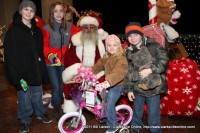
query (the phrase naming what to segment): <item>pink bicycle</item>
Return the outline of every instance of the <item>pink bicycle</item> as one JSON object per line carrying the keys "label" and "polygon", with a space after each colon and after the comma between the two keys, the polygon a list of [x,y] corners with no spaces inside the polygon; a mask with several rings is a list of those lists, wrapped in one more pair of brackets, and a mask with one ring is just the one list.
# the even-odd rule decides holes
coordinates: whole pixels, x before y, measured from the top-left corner
{"label": "pink bicycle", "polygon": [[[60,119],[58,123],[58,127],[60,132],[63,133],[81,133],[84,129],[86,126],[86,120],[83,114],[82,113],[83,108],[87,109],[88,110],[94,114],[97,120],[104,119],[106,119],[105,110],[106,103],[102,97],[105,97],[105,93],[100,96],[94,88],[95,84],[96,84],[94,76],[88,71],[79,69],[78,71],[79,73],[79,77],[82,81],[81,85],[76,87],[72,89],[71,96],[73,100],[79,107],[79,108],[78,112],[72,112],[64,114]],[[127,105],[123,104],[116,106],[116,111],[118,118],[117,118],[120,129],[121,127],[120,133],[127,133],[129,132],[127,126],[130,122],[132,118],[133,113],[131,107]]]}

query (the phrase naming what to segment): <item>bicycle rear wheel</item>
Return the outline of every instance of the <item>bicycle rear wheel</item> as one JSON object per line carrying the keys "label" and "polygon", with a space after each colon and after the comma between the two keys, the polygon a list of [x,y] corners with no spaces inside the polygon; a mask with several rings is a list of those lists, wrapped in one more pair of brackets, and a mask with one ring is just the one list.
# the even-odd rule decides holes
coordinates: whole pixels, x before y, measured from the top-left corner
{"label": "bicycle rear wheel", "polygon": [[[123,104],[121,105],[116,106],[116,111],[118,118],[118,122],[119,126],[126,126],[131,122],[133,114],[132,108],[130,106]],[[119,118],[122,116],[123,119]]]}
{"label": "bicycle rear wheel", "polygon": [[79,118],[79,113],[77,112],[69,112],[71,113],[64,114],[60,119],[58,123],[58,127],[60,132],[63,133],[81,133],[84,129],[84,128],[86,125],[86,120],[84,116],[82,115],[77,127],[75,127],[75,125],[77,122],[78,116]]}

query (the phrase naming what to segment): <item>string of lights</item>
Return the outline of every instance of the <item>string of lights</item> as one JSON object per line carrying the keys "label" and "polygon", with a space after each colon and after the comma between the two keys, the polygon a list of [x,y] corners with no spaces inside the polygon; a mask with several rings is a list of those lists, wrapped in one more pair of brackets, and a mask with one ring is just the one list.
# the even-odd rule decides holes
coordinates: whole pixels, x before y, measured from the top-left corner
{"label": "string of lights", "polygon": [[[200,35],[194,35],[186,34],[182,34],[179,36],[180,37],[174,40],[176,44],[177,43],[182,43],[184,46],[189,55],[188,58],[192,58],[191,59],[196,61],[199,67],[200,67]],[[118,35],[121,40],[122,44],[127,40],[127,39],[124,34],[118,34]]]}

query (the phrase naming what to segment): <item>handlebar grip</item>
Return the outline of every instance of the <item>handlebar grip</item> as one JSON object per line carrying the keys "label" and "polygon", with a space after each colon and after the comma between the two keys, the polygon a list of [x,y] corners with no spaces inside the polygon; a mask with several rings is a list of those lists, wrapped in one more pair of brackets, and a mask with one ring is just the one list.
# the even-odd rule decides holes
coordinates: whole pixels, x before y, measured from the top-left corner
{"label": "handlebar grip", "polygon": [[88,85],[93,86],[94,86],[98,83],[94,82],[88,82]]}

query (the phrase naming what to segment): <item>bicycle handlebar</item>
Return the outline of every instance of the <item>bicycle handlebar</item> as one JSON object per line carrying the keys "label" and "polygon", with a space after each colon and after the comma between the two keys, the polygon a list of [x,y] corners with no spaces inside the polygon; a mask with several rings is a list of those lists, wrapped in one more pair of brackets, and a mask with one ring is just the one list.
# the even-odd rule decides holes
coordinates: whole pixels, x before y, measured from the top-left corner
{"label": "bicycle handlebar", "polygon": [[86,80],[89,86],[94,86],[98,83],[97,80],[96,76],[93,74],[92,69],[91,67],[87,69],[86,70],[82,64],[80,67],[80,68],[77,69],[78,73],[78,74],[77,78],[83,81],[84,83]]}

